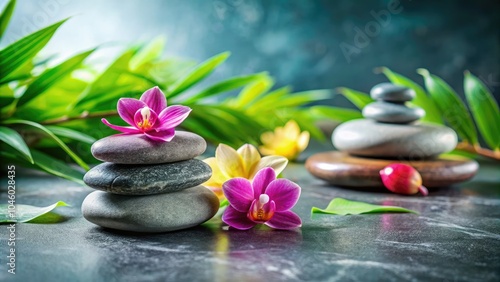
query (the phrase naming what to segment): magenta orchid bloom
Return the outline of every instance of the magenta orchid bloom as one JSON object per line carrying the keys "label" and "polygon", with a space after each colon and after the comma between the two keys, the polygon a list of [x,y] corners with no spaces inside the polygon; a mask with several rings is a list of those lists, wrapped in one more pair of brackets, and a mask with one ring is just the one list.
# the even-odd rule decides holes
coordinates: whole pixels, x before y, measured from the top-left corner
{"label": "magenta orchid bloom", "polygon": [[119,126],[111,124],[103,117],[102,122],[114,130],[120,131],[126,134],[144,134],[149,138],[156,141],[170,142],[175,135],[175,127],[187,118],[191,110],[189,107],[179,105],[167,107],[167,100],[161,90],[157,87],[153,87],[143,93],[139,100],[132,98],[123,98],[119,99],[117,107],[118,113],[121,118],[131,126]]}
{"label": "magenta orchid bloom", "polygon": [[258,171],[252,183],[248,180],[244,178],[234,178],[227,181],[223,184],[223,191],[230,204],[225,211],[222,217],[223,222],[234,228],[242,230],[246,230],[251,228],[257,224],[263,224],[276,229],[290,229],[302,226],[300,217],[290,210],[296,203],[300,197],[301,189],[296,183],[286,179],[276,179],[276,173],[272,168],[267,167]]}

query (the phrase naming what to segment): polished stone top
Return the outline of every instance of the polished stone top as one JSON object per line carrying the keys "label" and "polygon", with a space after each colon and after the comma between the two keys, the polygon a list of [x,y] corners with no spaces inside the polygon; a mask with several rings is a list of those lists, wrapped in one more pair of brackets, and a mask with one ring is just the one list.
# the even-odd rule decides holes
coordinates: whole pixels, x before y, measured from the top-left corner
{"label": "polished stone top", "polygon": [[[17,265],[16,281],[376,281],[500,281],[500,169],[497,163],[480,162],[481,168],[473,180],[454,187],[431,189],[428,197],[398,195],[374,189],[355,190],[329,186],[322,181],[314,178],[305,170],[303,164],[290,164],[283,174],[303,187],[302,195],[294,210],[303,218],[303,227],[296,231],[278,231],[259,229],[247,231],[225,230],[214,224],[210,224],[176,232],[159,234],[136,234],[105,230],[83,219],[79,208],[85,196],[94,190],[65,180],[17,169],[17,203],[45,206],[62,199],[73,206],[68,208],[61,208],[56,211],[67,216],[66,221],[56,224],[18,224],[16,249]],[[321,215],[311,219],[310,212],[312,206],[324,208],[334,196],[377,204],[396,205],[419,211],[420,215],[408,214],[373,214],[349,216]],[[0,230],[1,282],[11,278],[4,263],[7,250],[7,232],[5,224]],[[6,179],[1,178],[0,202],[7,202]]]}

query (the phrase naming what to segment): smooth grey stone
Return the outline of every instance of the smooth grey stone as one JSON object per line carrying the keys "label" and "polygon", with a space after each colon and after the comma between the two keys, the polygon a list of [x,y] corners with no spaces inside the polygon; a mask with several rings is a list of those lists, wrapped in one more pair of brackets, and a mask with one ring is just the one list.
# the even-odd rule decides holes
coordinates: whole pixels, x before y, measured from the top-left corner
{"label": "smooth grey stone", "polygon": [[208,189],[202,186],[196,186],[179,192],[146,196],[130,196],[116,195],[99,191],[92,192],[85,199],[82,204],[82,211],[84,218],[93,223],[103,227],[127,231],[142,232],[165,232],[189,228],[201,224],[214,216],[219,208],[219,201],[216,195]]}
{"label": "smooth grey stone", "polygon": [[210,166],[200,160],[194,159],[174,163],[151,165],[126,165],[110,163],[104,163],[96,166],[90,170],[85,174],[83,179],[86,184],[92,188],[116,194],[127,195],[147,195],[174,192],[198,185],[204,182],[210,178],[212,173]]}
{"label": "smooth grey stone", "polygon": [[448,152],[454,149],[457,144],[457,135],[453,130],[447,127],[441,126],[422,124],[395,124],[381,123],[371,120],[359,119],[344,123],[337,127],[332,135],[332,140],[333,144],[337,149],[354,155],[384,158],[419,159],[431,158],[440,154]]}
{"label": "smooth grey stone", "polygon": [[202,154],[206,149],[207,145],[205,140],[200,136],[193,133],[182,131],[176,131],[175,137],[169,142],[159,142],[153,141],[141,134],[128,135],[122,134],[109,136],[99,140],[94,143],[91,148],[91,152],[94,157],[102,161],[124,164],[154,164],[175,162],[194,158]]}
{"label": "smooth grey stone", "polygon": [[371,89],[370,93],[372,98],[376,100],[381,100],[395,102],[404,102],[413,100],[415,98],[416,94],[414,90],[403,86],[395,85],[391,83],[381,83],[376,85]]}
{"label": "smooth grey stone", "polygon": [[414,108],[410,108],[402,104],[379,101],[371,103],[364,107],[362,113],[365,118],[372,119],[380,122],[395,123],[409,123],[420,119],[425,116],[425,111],[421,108],[416,107]]}

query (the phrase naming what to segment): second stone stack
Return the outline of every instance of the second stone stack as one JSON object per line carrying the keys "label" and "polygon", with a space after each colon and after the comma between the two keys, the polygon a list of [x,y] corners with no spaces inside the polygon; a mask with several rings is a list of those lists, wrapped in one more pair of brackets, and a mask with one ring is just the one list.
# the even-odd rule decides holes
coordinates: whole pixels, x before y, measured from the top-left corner
{"label": "second stone stack", "polygon": [[93,144],[91,151],[94,157],[105,162],[91,169],[84,177],[84,182],[90,187],[101,191],[93,192],[87,196],[82,205],[83,216],[89,221],[103,227],[121,230],[139,232],[163,232],[189,228],[200,224],[214,216],[218,209],[219,204],[216,195],[208,189],[199,185],[210,178],[212,172],[209,166],[202,161],[194,158],[204,153],[206,146],[206,142],[202,137],[190,132],[178,131],[171,142],[157,142],[150,140],[145,135],[114,135],[102,139]]}

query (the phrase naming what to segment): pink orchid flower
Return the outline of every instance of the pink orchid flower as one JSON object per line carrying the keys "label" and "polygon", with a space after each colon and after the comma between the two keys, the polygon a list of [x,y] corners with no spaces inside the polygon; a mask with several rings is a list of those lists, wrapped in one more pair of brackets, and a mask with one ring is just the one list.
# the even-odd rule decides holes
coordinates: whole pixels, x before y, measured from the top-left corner
{"label": "pink orchid flower", "polygon": [[131,126],[119,126],[111,124],[103,117],[102,122],[114,130],[120,131],[126,134],[144,134],[151,139],[157,141],[169,142],[175,137],[175,127],[187,118],[191,110],[189,107],[178,105],[167,107],[167,100],[161,90],[157,87],[153,87],[143,93],[139,100],[132,98],[123,98],[119,99],[117,107],[118,113],[121,118]]}
{"label": "pink orchid flower", "polygon": [[225,211],[222,217],[223,222],[234,228],[242,230],[246,230],[251,228],[257,224],[263,224],[276,229],[291,229],[301,226],[301,220],[299,216],[290,210],[296,203],[300,197],[301,189],[296,183],[286,179],[276,179],[276,173],[272,168],[268,167],[259,170],[252,182],[244,178],[234,178],[223,183],[223,191],[230,204]]}

